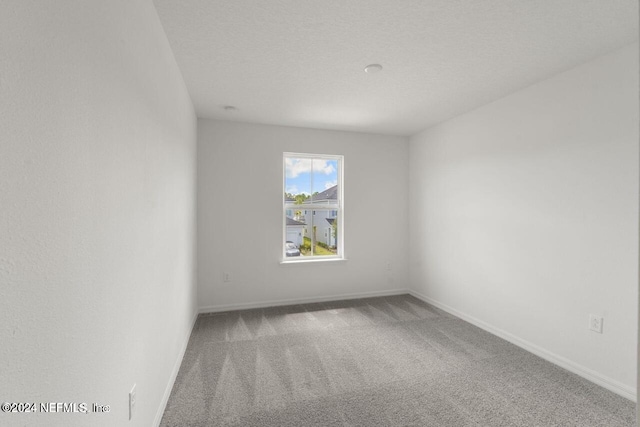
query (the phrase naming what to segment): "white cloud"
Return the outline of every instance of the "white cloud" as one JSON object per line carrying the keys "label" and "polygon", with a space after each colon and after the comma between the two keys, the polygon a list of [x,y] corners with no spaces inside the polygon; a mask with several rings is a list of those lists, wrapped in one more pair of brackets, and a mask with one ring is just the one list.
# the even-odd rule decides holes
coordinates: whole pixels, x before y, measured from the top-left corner
{"label": "white cloud", "polygon": [[286,158],[285,161],[286,177],[291,178],[295,178],[304,173],[310,173],[313,165],[313,171],[316,173],[322,173],[326,175],[329,175],[335,172],[336,170],[333,164],[326,160],[320,159],[310,159],[306,159]]}
{"label": "white cloud", "polygon": [[337,185],[337,180],[333,181],[326,181],[325,184],[325,190],[330,188],[336,185]]}
{"label": "white cloud", "polygon": [[302,159],[286,158],[285,161],[286,176],[289,178],[296,178],[301,174],[310,172],[311,168],[311,159]]}
{"label": "white cloud", "polygon": [[327,160],[313,159],[313,168],[314,172],[320,172],[326,174],[324,175],[329,175],[336,171],[336,170],[331,162],[330,164]]}

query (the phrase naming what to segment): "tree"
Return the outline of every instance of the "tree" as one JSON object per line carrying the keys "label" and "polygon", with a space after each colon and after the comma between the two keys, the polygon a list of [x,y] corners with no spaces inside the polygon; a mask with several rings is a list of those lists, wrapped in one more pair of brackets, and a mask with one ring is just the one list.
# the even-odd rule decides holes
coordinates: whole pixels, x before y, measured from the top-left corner
{"label": "tree", "polygon": [[305,201],[309,199],[310,196],[308,195],[303,194],[299,194],[297,195],[296,195],[292,198],[295,198],[295,204],[301,204]]}
{"label": "tree", "polygon": [[310,198],[312,196],[303,193],[299,194],[295,194],[287,192],[285,192],[284,195],[286,200],[293,200],[295,204],[301,204]]}
{"label": "tree", "polygon": [[338,227],[337,229],[338,223],[338,218],[335,218],[332,224],[331,225],[332,231],[332,235],[336,241],[336,246],[337,244],[337,235]]}

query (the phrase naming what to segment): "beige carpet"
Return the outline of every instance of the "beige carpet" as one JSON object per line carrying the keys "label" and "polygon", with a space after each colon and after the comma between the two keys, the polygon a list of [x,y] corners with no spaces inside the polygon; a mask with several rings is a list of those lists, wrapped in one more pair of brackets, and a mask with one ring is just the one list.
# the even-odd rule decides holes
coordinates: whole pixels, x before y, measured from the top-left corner
{"label": "beige carpet", "polygon": [[633,403],[537,357],[503,340],[408,295],[396,296],[199,315],[160,426],[441,426],[591,426],[614,427],[635,425]]}

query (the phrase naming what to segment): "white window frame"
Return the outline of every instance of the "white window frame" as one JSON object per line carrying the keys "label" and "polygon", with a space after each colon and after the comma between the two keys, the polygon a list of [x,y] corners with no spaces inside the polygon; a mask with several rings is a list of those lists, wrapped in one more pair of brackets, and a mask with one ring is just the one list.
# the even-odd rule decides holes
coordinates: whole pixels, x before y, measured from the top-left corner
{"label": "white window frame", "polygon": [[[345,260],[344,251],[344,243],[345,239],[344,226],[344,155],[317,154],[305,153],[284,152],[282,162],[282,210],[281,214],[282,218],[282,244],[281,263],[294,263],[326,261]],[[332,211],[337,211],[336,217],[338,221],[336,255],[332,256],[324,255],[317,255],[293,257],[286,257],[285,249],[286,235],[286,211],[292,209],[292,205],[287,205],[284,195],[286,192],[286,158],[321,159],[334,160],[338,163],[337,180],[338,187],[337,196],[337,200],[335,204],[311,203],[297,206],[304,206],[304,210],[312,212],[315,210]],[[313,188],[313,172],[311,172],[311,188]],[[311,233],[312,245],[313,248],[313,233]],[[310,218],[314,218],[313,214]]]}

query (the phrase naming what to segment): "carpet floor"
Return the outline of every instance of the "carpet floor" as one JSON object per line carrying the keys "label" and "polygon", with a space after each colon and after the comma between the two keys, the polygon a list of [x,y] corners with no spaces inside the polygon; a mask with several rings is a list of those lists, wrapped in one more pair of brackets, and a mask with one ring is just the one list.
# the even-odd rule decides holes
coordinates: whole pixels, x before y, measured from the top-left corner
{"label": "carpet floor", "polygon": [[282,426],[286,427],[329,426],[428,426],[440,427],[487,426],[575,426],[630,427],[635,425],[635,404],[464,321],[408,295],[288,306],[200,315],[197,320],[160,426]]}

